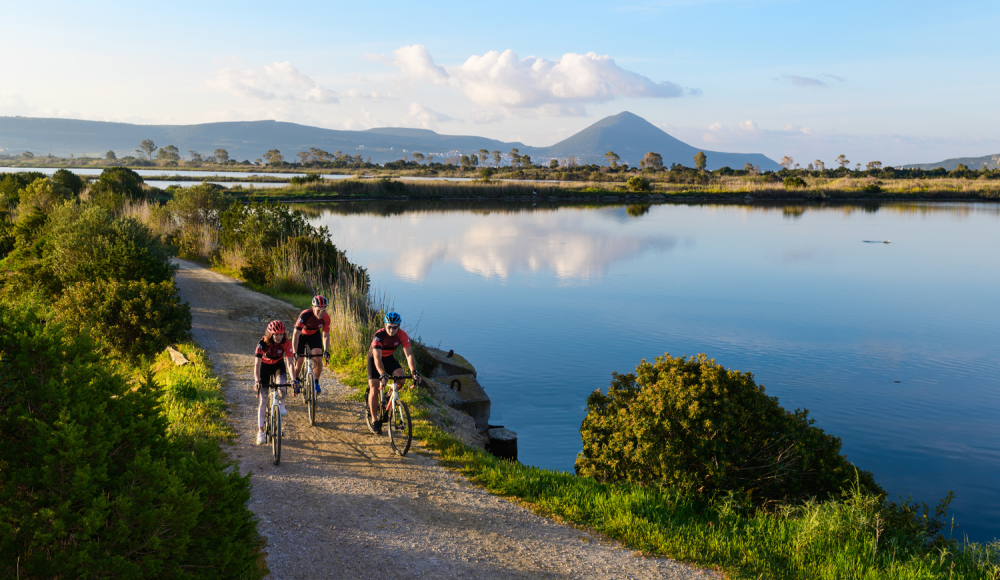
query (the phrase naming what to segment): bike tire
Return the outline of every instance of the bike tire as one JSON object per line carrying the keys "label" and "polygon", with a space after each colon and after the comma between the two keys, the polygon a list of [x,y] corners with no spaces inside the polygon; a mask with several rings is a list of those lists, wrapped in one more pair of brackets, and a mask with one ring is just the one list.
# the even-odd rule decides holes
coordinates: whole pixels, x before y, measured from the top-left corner
{"label": "bike tire", "polygon": [[390,443],[395,452],[401,456],[405,456],[410,447],[412,436],[412,426],[408,408],[405,403],[401,401],[397,401],[392,407],[391,414],[388,424]]}
{"label": "bike tire", "polygon": [[313,383],[314,381],[314,376],[311,370],[308,374],[308,387],[306,390],[307,400],[306,398],[307,412],[310,426],[315,426],[316,395]]}
{"label": "bike tire", "polygon": [[280,462],[281,450],[281,419],[279,407],[276,404],[272,406],[271,412],[272,446],[273,464],[277,466]]}

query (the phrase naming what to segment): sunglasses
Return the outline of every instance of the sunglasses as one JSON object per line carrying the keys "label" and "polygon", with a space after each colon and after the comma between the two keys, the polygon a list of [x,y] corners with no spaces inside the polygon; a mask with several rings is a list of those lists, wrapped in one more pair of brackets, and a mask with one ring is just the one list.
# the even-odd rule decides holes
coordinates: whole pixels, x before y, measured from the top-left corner
{"label": "sunglasses", "polygon": [[399,329],[399,325],[387,325],[387,327],[386,328],[390,330],[397,330]]}

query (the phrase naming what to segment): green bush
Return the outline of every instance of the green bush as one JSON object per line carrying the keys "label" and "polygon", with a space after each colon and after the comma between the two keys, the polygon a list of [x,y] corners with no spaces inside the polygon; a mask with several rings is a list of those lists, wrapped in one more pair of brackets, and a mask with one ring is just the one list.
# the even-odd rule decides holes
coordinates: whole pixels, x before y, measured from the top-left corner
{"label": "green bush", "polygon": [[143,199],[145,195],[143,188],[144,181],[136,172],[124,167],[114,167],[103,170],[97,181],[90,185],[89,194],[92,202],[108,211],[114,212],[119,210],[126,201],[132,201]]}
{"label": "green bush", "polygon": [[220,241],[225,248],[251,247],[268,249],[277,247],[282,240],[298,236],[306,236],[315,237],[326,232],[312,227],[300,212],[291,210],[288,206],[270,202],[253,202],[248,204],[235,203],[219,214],[220,232]]}
{"label": "green bush", "polygon": [[188,336],[191,323],[190,307],[179,299],[173,279],[156,283],[145,280],[94,279],[80,281],[66,288],[56,304],[58,315],[67,327],[79,332],[85,328],[89,329],[119,358],[133,360],[151,355]]}
{"label": "green bush", "polygon": [[796,176],[792,176],[784,178],[784,187],[787,189],[792,189],[803,188],[807,186],[806,182],[800,177]]}
{"label": "green bush", "polygon": [[213,184],[205,183],[191,187],[170,189],[173,197],[166,203],[166,208],[170,215],[178,218],[183,227],[188,226],[198,226],[206,224],[217,226],[219,215],[229,204],[224,194]]}
{"label": "green bush", "polygon": [[633,192],[647,192],[651,190],[649,181],[645,177],[639,176],[634,176],[627,179],[626,186],[627,190]]}
{"label": "green bush", "polygon": [[84,180],[74,173],[65,169],[58,169],[53,175],[51,179],[54,182],[72,191],[73,195],[79,195],[85,185]]}
{"label": "green bush", "polygon": [[18,211],[23,211],[30,207],[36,208],[44,213],[50,212],[56,207],[72,198],[74,194],[71,190],[47,178],[40,178],[31,183],[20,192]]}
{"label": "green bush", "polygon": [[644,360],[637,366],[636,374],[614,375],[608,394],[596,390],[588,399],[588,413],[580,430],[584,445],[576,463],[576,473],[609,482],[621,481],[662,485],[710,496],[730,492],[759,506],[778,501],[793,501],[839,493],[848,488],[858,479],[865,491],[885,495],[870,473],[858,470],[840,454],[841,441],[814,426],[806,410],[786,411],[753,380],[753,374],[729,370],[704,356],[675,358],[666,354],[651,364]]}
{"label": "green bush", "polygon": [[37,179],[44,179],[48,178],[42,172],[25,172],[21,173],[12,173],[4,174],[0,179],[0,206],[18,206],[21,191]]}
{"label": "green bush", "polygon": [[168,438],[166,421],[158,409],[152,380],[130,385],[101,355],[101,346],[85,335],[69,335],[61,325],[38,319],[42,304],[0,305],[0,565],[0,577],[30,579],[55,578],[183,579],[259,577],[256,561],[257,537],[255,520],[245,504],[250,498],[250,477],[240,475],[214,442]]}
{"label": "green bush", "polygon": [[295,176],[290,179],[290,184],[295,185],[302,185],[310,183],[318,183],[322,181],[321,175],[316,173],[310,173],[303,176]]}

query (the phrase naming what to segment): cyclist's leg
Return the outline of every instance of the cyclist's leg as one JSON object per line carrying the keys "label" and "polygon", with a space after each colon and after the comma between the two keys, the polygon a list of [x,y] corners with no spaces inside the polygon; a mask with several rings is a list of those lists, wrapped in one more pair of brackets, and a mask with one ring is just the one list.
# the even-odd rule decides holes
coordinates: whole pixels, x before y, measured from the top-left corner
{"label": "cyclist's leg", "polygon": [[380,376],[374,364],[373,356],[369,354],[366,361],[367,373],[369,381],[369,401],[368,399],[369,410],[373,419],[380,416],[378,406],[378,391],[381,387]]}

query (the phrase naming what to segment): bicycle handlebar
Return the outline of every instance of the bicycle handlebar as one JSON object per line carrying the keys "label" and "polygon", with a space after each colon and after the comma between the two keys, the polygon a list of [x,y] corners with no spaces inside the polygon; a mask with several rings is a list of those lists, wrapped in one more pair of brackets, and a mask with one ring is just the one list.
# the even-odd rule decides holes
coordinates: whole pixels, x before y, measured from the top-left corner
{"label": "bicycle handlebar", "polygon": [[309,358],[313,358],[322,357],[325,355],[321,354],[301,354],[295,353],[294,356],[296,357]]}

